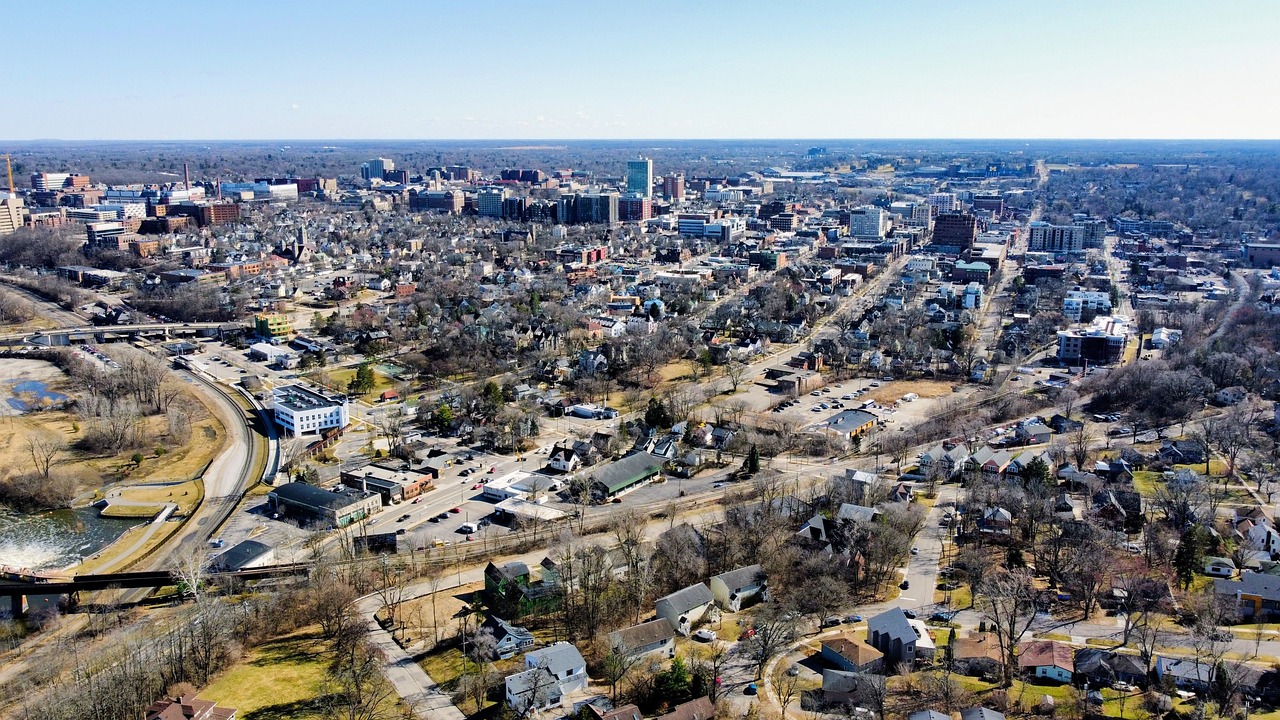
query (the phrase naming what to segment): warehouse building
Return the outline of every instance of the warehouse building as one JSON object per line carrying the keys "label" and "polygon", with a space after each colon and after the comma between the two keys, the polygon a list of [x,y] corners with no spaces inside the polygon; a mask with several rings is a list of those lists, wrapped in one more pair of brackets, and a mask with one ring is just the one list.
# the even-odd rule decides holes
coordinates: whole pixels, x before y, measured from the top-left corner
{"label": "warehouse building", "polygon": [[378,492],[344,488],[329,491],[304,483],[293,482],[280,487],[267,494],[271,509],[309,525],[325,525],[341,528],[377,513],[382,504],[381,496]]}

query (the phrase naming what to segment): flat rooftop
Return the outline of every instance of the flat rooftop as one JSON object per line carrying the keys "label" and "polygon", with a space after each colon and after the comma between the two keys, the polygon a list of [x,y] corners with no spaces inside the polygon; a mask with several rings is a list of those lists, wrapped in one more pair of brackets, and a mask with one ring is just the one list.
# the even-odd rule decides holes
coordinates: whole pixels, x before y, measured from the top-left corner
{"label": "flat rooftop", "polygon": [[273,394],[273,399],[276,405],[284,407],[295,412],[299,412],[346,404],[346,399],[324,393],[299,385],[290,385],[274,389]]}

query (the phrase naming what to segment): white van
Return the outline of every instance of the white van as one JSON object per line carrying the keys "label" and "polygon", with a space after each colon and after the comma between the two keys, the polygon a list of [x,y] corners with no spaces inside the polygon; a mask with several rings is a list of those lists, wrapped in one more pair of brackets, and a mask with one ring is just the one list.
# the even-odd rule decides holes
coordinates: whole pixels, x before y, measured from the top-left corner
{"label": "white van", "polygon": [[463,524],[459,527],[457,532],[465,534],[472,534],[478,532],[478,525],[475,523],[468,522]]}

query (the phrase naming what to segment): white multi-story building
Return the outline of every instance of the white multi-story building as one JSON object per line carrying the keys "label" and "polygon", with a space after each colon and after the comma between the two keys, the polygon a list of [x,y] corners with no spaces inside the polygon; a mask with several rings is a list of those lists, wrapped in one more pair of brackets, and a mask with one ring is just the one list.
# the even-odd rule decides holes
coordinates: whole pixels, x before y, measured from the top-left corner
{"label": "white multi-story building", "polygon": [[858,238],[869,238],[878,239],[884,237],[888,229],[888,217],[886,212],[881,208],[870,206],[864,206],[850,210],[849,230],[851,235]]}
{"label": "white multi-story building", "polygon": [[1084,310],[1088,309],[1098,314],[1109,314],[1112,308],[1110,294],[1105,292],[1074,289],[1066,293],[1063,302],[1063,315],[1073,322],[1080,322]]}
{"label": "white multi-story building", "polygon": [[1086,234],[1090,231],[1084,226],[1061,226],[1039,221],[1030,222],[1028,237],[1028,247],[1030,251],[1038,251],[1068,254],[1083,252]]}
{"label": "white multi-story building", "polygon": [[934,215],[951,212],[957,212],[960,208],[956,193],[941,192],[929,194],[926,199],[926,203],[934,209]]}
{"label": "white multi-story building", "polygon": [[30,176],[33,189],[39,191],[57,190],[63,188],[70,177],[70,173],[34,173]]}
{"label": "white multi-story building", "polygon": [[348,402],[345,396],[323,392],[299,385],[289,385],[273,389],[273,411],[277,423],[295,437],[310,433],[320,433],[327,429],[344,427],[350,422]]}

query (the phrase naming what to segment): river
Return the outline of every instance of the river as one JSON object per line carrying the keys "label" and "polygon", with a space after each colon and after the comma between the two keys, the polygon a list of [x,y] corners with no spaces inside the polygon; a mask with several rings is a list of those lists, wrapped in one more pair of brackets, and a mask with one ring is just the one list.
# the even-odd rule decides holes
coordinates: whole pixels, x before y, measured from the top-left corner
{"label": "river", "polygon": [[0,565],[37,570],[46,570],[64,568],[94,554],[113,542],[128,529],[144,523],[144,520],[100,517],[96,508],[87,507],[75,509],[26,514],[0,511]]}

